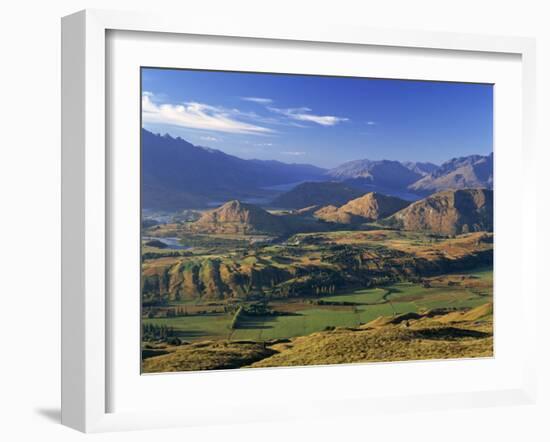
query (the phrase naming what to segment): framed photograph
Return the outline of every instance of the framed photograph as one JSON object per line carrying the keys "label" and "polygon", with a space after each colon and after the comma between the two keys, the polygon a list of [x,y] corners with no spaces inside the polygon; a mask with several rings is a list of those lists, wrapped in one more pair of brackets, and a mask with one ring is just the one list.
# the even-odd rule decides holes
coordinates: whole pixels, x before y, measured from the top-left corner
{"label": "framed photograph", "polygon": [[176,18],[86,10],[63,19],[63,132],[62,423],[85,432],[252,421],[413,409],[440,409],[530,402],[535,399],[534,324],[529,313],[537,292],[530,270],[535,254],[535,209],[528,171],[534,159],[534,43],[531,39],[499,37],[310,26],[304,28],[246,23],[218,24],[198,19],[182,26]]}

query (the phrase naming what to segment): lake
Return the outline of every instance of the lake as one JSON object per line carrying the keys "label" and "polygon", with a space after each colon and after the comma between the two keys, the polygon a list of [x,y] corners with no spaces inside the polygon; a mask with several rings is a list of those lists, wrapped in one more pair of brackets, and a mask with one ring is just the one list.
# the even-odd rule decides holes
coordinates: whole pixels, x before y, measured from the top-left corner
{"label": "lake", "polygon": [[170,248],[173,249],[184,250],[188,250],[192,249],[192,247],[183,245],[180,243],[180,239],[177,237],[143,237],[142,239],[145,241],[157,240],[165,244]]}

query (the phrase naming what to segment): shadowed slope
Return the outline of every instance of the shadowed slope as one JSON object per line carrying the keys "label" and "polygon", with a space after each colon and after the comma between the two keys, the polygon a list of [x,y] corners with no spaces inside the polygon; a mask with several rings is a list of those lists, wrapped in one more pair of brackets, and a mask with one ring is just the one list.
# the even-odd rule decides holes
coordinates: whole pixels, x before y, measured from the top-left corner
{"label": "shadowed slope", "polygon": [[333,182],[307,182],[299,185],[293,189],[277,197],[272,203],[273,206],[278,207],[300,209],[316,205],[322,206],[325,205],[341,205],[354,198],[361,196],[364,192],[353,188],[341,183]]}

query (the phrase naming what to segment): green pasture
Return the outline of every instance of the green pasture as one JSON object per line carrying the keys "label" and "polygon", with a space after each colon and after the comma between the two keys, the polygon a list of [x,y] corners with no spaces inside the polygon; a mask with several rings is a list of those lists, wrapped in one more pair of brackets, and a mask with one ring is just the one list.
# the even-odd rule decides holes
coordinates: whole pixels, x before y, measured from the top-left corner
{"label": "green pasture", "polygon": [[345,302],[352,302],[360,304],[374,304],[384,302],[383,298],[387,291],[386,289],[380,288],[374,288],[370,289],[360,289],[348,294],[343,294],[327,296],[319,298],[324,301]]}
{"label": "green pasture", "polygon": [[[492,297],[492,289],[472,290],[462,286],[425,287],[420,284],[408,283],[399,283],[381,288],[361,289],[346,293],[322,297],[323,301],[340,302],[354,302],[352,306],[310,305],[289,315],[267,316],[244,316],[235,330],[230,329],[232,314],[218,314],[147,319],[143,322],[173,327],[182,339],[191,341],[213,339],[253,340],[257,341],[286,338],[307,335],[331,327],[356,327],[379,317],[438,308],[453,308],[474,307],[487,303]],[[492,277],[492,270],[484,269],[480,271],[466,273],[475,276],[481,282],[488,282]]]}
{"label": "green pasture", "polygon": [[210,339],[225,339],[229,337],[231,332],[230,327],[232,319],[232,315],[226,314],[208,315],[184,316],[169,318],[163,318],[143,319],[144,324],[164,325],[169,327],[173,327],[179,337],[184,340],[192,341]]}

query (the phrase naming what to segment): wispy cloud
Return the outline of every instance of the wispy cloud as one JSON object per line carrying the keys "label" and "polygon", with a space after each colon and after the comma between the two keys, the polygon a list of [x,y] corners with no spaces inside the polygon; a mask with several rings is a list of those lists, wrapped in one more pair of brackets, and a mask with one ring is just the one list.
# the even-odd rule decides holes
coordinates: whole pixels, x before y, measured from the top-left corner
{"label": "wispy cloud", "polygon": [[305,152],[301,151],[284,151],[280,153],[284,155],[297,156],[301,156],[305,155]]}
{"label": "wispy cloud", "polygon": [[294,108],[290,108],[284,109],[273,107],[268,107],[269,110],[278,114],[284,115],[288,118],[298,121],[315,123],[324,126],[333,126],[342,122],[348,121],[348,118],[339,117],[330,115],[319,115],[313,114],[311,109],[307,107]]}
{"label": "wispy cloud", "polygon": [[215,142],[217,142],[221,139],[211,136],[200,136],[199,138],[204,141]]}
{"label": "wispy cloud", "polygon": [[259,104],[266,105],[273,103],[273,100],[269,98],[257,97],[241,97],[242,100],[252,102]]}
{"label": "wispy cloud", "polygon": [[375,125],[378,123],[374,121],[367,121],[367,123],[365,124],[369,125],[373,126],[371,125]]}
{"label": "wispy cloud", "polygon": [[197,102],[186,102],[179,104],[162,103],[162,104],[156,102],[155,95],[149,92],[143,92],[142,97],[142,113],[143,121],[147,123],[152,123],[172,125],[181,127],[227,133],[252,134],[257,135],[268,134],[274,132],[272,129],[254,124],[249,122],[242,121],[242,114],[237,110],[232,110]]}

